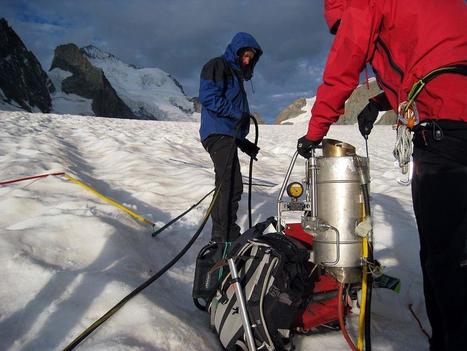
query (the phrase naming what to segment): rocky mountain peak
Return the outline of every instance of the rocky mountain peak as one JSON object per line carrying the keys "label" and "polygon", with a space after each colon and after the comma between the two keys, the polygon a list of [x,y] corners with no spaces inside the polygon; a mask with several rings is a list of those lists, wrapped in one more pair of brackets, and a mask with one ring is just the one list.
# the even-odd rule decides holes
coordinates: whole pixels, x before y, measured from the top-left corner
{"label": "rocky mountain peak", "polygon": [[50,112],[52,106],[51,101],[50,93],[54,91],[54,87],[51,81],[43,70],[39,62],[32,52],[28,51],[25,45],[6,20],[2,18],[0,22],[0,90],[2,90],[2,98],[7,103],[16,105],[27,111],[39,110],[43,112]]}
{"label": "rocky mountain peak", "polygon": [[163,120],[191,121],[197,118],[194,103],[185,93],[181,84],[170,74],[158,68],[140,68],[122,61],[116,56],[91,45],[80,48],[72,43],[59,45],[55,50],[48,76],[42,69],[39,62],[10,27],[5,19],[0,19],[0,109],[51,112],[62,114],[73,114],[90,115],[119,118],[131,118]]}
{"label": "rocky mountain peak", "polygon": [[[337,123],[338,124],[348,125],[357,123],[357,119],[358,115],[368,103],[369,98],[377,95],[382,92],[377,83],[375,78],[371,78],[368,82],[368,87],[366,83],[359,85],[353,92],[345,104],[345,113],[341,115]],[[376,124],[392,124],[395,122],[396,118],[394,111],[387,111],[377,122]]]}
{"label": "rocky mountain peak", "polygon": [[128,64],[124,62],[116,56],[107,52],[104,51],[93,45],[87,45],[87,46],[80,48],[81,52],[85,54],[90,60],[94,59],[107,61],[116,62],[126,65],[133,68],[138,68],[134,65],[130,64]]}
{"label": "rocky mountain peak", "polygon": [[274,124],[280,124],[286,120],[294,118],[304,113],[303,108],[305,107],[306,103],[306,99],[304,98],[300,98],[296,100],[293,103],[288,106],[278,115],[274,121]]}
{"label": "rocky mountain peak", "polygon": [[168,73],[158,68],[138,68],[123,61],[117,57],[94,46],[91,45],[81,48],[81,51],[93,66],[101,69],[120,97],[136,116],[143,119],[172,120],[193,120],[194,104],[186,95],[181,84],[172,76]]}
{"label": "rocky mountain peak", "polygon": [[60,45],[55,49],[55,53],[51,67],[51,71],[56,68],[72,73],[72,76],[65,78],[61,83],[61,90],[68,94],[75,94],[92,100],[92,109],[96,116],[123,118],[137,118],[127,105],[123,102],[105,76],[104,72],[100,69],[93,66],[83,52],[75,44],[71,44]]}
{"label": "rocky mountain peak", "polygon": [[[338,120],[335,124],[348,125],[357,123],[357,117],[358,115],[368,103],[368,98],[378,95],[381,91],[375,79],[371,78],[368,83],[368,86],[364,84],[359,85],[353,92],[345,104],[345,110],[344,114],[340,116]],[[306,113],[306,122],[311,116],[311,108],[314,102],[314,98],[310,100],[310,106],[308,111],[303,110],[307,103],[306,98],[299,98],[283,110],[275,119],[274,124],[281,124],[286,121],[302,115]],[[387,111],[377,122],[377,124],[393,124],[396,119],[395,113],[392,111]]]}

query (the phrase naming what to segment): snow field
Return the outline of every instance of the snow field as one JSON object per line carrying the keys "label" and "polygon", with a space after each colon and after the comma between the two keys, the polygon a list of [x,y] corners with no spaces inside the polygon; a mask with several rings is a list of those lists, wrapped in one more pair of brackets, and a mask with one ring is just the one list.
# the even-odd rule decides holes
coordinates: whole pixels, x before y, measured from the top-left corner
{"label": "snow field", "polygon": [[[0,281],[0,344],[4,350],[49,350],[62,349],[83,330],[175,256],[196,230],[209,204],[209,199],[155,239],[151,237],[151,227],[143,224],[62,177],[48,177],[0,187]],[[34,114],[22,112],[0,112],[0,181],[31,175],[65,171],[161,226],[195,203],[215,186],[211,161],[199,142],[197,122],[163,122]],[[401,278],[403,286],[399,295],[391,291],[375,290],[373,301],[373,349],[378,350],[427,350],[427,343],[407,307],[410,302],[426,327],[418,254],[418,236],[411,206],[410,188],[399,186],[395,180],[401,176],[392,159],[394,136],[389,126],[376,126],[370,138],[371,188],[376,257],[386,268],[386,273]],[[199,249],[209,240],[210,226],[210,221],[194,246],[167,274],[136,297],[78,347],[82,350],[220,350],[216,337],[209,328],[208,316],[194,307],[191,296],[195,257]],[[295,148],[297,138],[306,132],[306,121],[294,125],[260,126],[259,156],[254,168],[254,182],[275,185],[271,187],[253,187],[253,221],[257,222],[275,214],[277,194]],[[299,338],[298,350],[344,350],[348,348],[340,333],[331,332]],[[358,154],[365,155],[364,143],[355,126],[333,126],[328,136],[356,145]],[[239,211],[239,223],[244,230],[248,227],[246,185]],[[302,180],[303,161],[299,160],[291,180]],[[241,154],[242,174],[247,177],[249,159]],[[355,313],[350,319],[350,332],[355,336],[357,317]],[[289,215],[288,220],[296,220],[298,215]]]}

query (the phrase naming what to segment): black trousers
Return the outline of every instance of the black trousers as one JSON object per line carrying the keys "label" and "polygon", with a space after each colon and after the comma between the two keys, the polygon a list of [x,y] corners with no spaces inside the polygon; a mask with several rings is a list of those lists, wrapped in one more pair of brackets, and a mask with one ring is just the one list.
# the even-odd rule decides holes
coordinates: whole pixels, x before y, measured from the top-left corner
{"label": "black trousers", "polygon": [[236,223],[239,204],[243,190],[243,185],[237,148],[235,138],[224,135],[211,135],[203,141],[203,146],[209,153],[214,165],[215,173],[215,182],[216,188],[222,181],[222,186],[215,204],[211,213],[212,227],[211,240],[217,242],[231,242],[240,236],[240,228]]}
{"label": "black trousers", "polygon": [[452,129],[437,125],[419,129],[414,135],[414,169],[412,183],[413,204],[420,238],[420,256],[427,313],[432,327],[432,337],[430,341],[430,350],[467,350],[467,268],[460,265],[467,257],[467,122],[460,129]]}

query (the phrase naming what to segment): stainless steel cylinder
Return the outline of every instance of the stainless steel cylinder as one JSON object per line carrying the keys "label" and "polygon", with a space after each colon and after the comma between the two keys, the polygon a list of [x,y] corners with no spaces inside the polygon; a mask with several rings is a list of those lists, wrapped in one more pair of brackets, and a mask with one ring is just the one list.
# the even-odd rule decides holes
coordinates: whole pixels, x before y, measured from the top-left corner
{"label": "stainless steel cylinder", "polygon": [[369,179],[368,172],[368,159],[355,155],[355,149],[351,150],[346,144],[345,152],[336,153],[338,156],[325,156],[336,154],[325,149],[324,156],[316,158],[317,169],[316,184],[317,210],[318,225],[312,221],[312,217],[303,217],[303,227],[315,237],[313,244],[313,261],[324,266],[340,280],[345,282],[358,281],[359,277],[359,269],[355,269],[361,267],[362,245],[362,238],[355,234],[355,228],[362,219],[364,206],[361,185],[365,180]]}

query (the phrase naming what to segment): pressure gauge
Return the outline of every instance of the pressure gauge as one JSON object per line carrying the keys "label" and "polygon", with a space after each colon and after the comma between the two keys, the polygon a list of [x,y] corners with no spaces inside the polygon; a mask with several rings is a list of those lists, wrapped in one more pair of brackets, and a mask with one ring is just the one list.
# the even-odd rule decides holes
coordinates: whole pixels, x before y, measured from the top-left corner
{"label": "pressure gauge", "polygon": [[303,187],[301,183],[297,182],[291,182],[287,187],[287,193],[290,197],[294,199],[298,199],[303,193]]}

